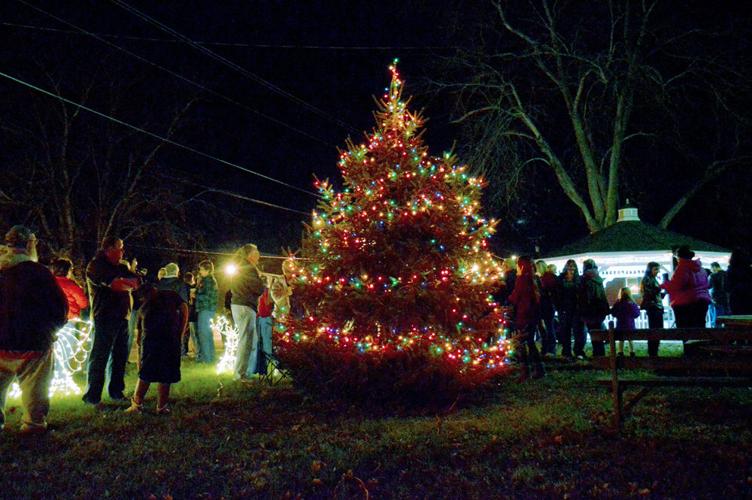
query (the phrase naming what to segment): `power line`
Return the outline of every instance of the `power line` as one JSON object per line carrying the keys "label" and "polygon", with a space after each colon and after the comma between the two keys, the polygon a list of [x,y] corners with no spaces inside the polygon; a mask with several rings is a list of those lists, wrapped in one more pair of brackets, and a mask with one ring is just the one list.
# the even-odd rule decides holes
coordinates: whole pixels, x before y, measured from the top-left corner
{"label": "power line", "polygon": [[114,3],[130,13],[155,26],[212,58],[242,74],[253,81],[280,95],[297,103],[316,114],[333,122],[344,129],[358,133],[357,129],[302,99],[281,88],[269,81],[205,47],[157,20],[131,6],[127,3],[121,0],[110,0]]}
{"label": "power line", "polygon": [[201,189],[205,192],[221,194],[246,201],[269,207],[307,216],[310,216],[310,212],[303,211],[246,196],[232,191],[216,188],[181,178],[171,176],[157,172],[156,175],[168,180],[175,181]]}
{"label": "power line", "polygon": [[[166,251],[184,254],[212,255],[233,257],[237,254],[234,252],[223,252],[204,250],[192,249],[180,247],[166,247],[150,245],[146,245],[135,243],[128,241],[126,247],[147,250]],[[285,260],[291,257],[288,255],[276,255],[264,254],[260,252],[260,257],[267,259],[281,259]],[[295,260],[310,260],[309,258],[299,257],[294,257]],[[81,240],[96,243],[101,243],[94,240]]]}
{"label": "power line", "polygon": [[103,38],[99,35],[88,31],[83,28],[29,3],[24,0],[16,0],[19,2],[61,23],[74,28],[82,34],[88,35],[109,46],[115,49],[125,53],[147,64],[157,68],[195,87],[203,90],[208,93],[249,111],[308,138],[330,147],[336,147],[321,139],[271,116],[250,107],[229,97],[156,63],[127,49],[119,46]]}
{"label": "power line", "polygon": [[26,87],[101,117],[164,142],[206,158],[259,177],[275,183],[315,197],[320,197],[316,193],[298,187],[231,162],[222,159],[157,134],[113,117],[61,96],[53,93],[20,79],[0,71],[0,76]]}
{"label": "power line", "polygon": [[[418,51],[441,50],[454,50],[458,47],[450,46],[348,46],[343,45],[281,44],[257,44],[237,42],[205,41],[196,40],[197,44],[208,46],[272,49],[299,50],[320,50],[343,51]],[[118,39],[175,44],[183,42],[172,39],[96,32],[96,36]],[[83,34],[73,30],[67,30],[43,26],[22,24],[7,22],[0,22],[0,24],[11,27],[33,30],[79,35]]]}

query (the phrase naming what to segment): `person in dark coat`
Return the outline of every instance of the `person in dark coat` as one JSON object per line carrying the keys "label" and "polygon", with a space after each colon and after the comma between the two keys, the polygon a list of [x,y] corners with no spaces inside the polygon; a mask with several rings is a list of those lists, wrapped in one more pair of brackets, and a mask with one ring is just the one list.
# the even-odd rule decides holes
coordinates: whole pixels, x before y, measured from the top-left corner
{"label": "person in dark coat", "polygon": [[32,250],[36,242],[35,234],[23,226],[15,226],[6,234],[7,251],[0,270],[0,431],[4,426],[4,409],[7,392],[13,380],[17,378],[22,392],[21,402],[23,413],[21,433],[43,433],[47,427],[46,417],[49,411],[49,389],[53,374],[53,344],[56,332],[66,323],[68,311],[67,299],[51,272],[44,266],[35,262]]}
{"label": "person in dark coat", "polygon": [[[713,310],[713,319],[719,316],[724,316],[730,314],[727,272],[723,270],[718,262],[713,262],[711,265],[711,273],[709,277],[709,282],[712,302],[711,306]],[[713,325],[716,323],[713,320]]]}
{"label": "person in dark coat", "polygon": [[574,336],[574,355],[584,359],[585,354],[584,350],[585,344],[584,327],[579,313],[578,292],[581,284],[576,262],[570,258],[566,263],[562,272],[558,278],[555,299],[555,305],[559,317],[558,340],[562,347],[562,356],[566,358],[572,358],[572,339]]}
{"label": "person in dark coat", "polygon": [[[663,315],[664,315],[663,298],[663,293],[657,280],[657,276],[660,270],[660,265],[656,262],[649,262],[640,284],[641,302],[640,308],[645,310],[647,315],[648,323],[650,329],[660,329],[664,328]],[[657,357],[660,340],[648,340],[648,353],[650,357]]]}
{"label": "person in dark coat", "polygon": [[548,270],[548,267],[544,261],[540,260],[535,264],[539,275],[539,279],[541,302],[541,319],[544,327],[541,333],[542,354],[556,356],[556,351],[555,310],[554,304],[557,285],[556,275]]}
{"label": "person in dark coat", "polygon": [[139,287],[140,279],[138,275],[130,271],[129,266],[122,262],[124,250],[123,240],[115,237],[107,237],[103,240],[100,250],[88,265],[86,272],[87,286],[92,297],[90,302],[94,321],[94,339],[88,362],[88,380],[87,389],[82,398],[85,403],[96,405],[100,403],[105,377],[105,371],[111,356],[108,392],[111,398],[116,401],[128,401],[124,394],[125,384],[124,377],[128,354],[128,320],[132,306],[131,292]]}
{"label": "person in dark coat", "polygon": [[257,312],[258,300],[263,291],[265,286],[258,267],[260,253],[255,244],[246,244],[238,250],[239,264],[237,273],[233,278],[231,284],[232,315],[238,334],[238,344],[237,357],[234,368],[234,380],[248,380],[256,373],[257,363],[258,334],[257,329]]}
{"label": "person in dark coat", "polygon": [[158,383],[156,414],[170,414],[168,404],[171,385],[180,381],[181,343],[182,336],[188,322],[189,312],[188,304],[175,291],[152,289],[146,296],[146,300],[139,310],[137,322],[137,341],[139,348],[139,378],[128,412],[142,412],[144,400],[151,383]]}
{"label": "person in dark coat", "polygon": [[[610,309],[603,285],[603,281],[598,272],[598,268],[595,262],[591,259],[587,259],[583,264],[583,275],[579,292],[579,309],[582,320],[588,331],[604,329],[603,321],[608,314]],[[605,356],[605,344],[601,341],[592,341],[592,346],[593,356]]]}
{"label": "person in dark coat", "polygon": [[732,315],[748,315],[752,314],[752,265],[750,257],[748,253],[741,249],[737,249],[732,252],[727,270],[729,301],[730,310]]}

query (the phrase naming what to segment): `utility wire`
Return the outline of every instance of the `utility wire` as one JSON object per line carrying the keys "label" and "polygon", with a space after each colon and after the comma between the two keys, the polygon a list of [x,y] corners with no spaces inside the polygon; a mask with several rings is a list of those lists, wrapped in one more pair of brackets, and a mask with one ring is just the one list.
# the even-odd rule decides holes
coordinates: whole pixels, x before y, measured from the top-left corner
{"label": "utility wire", "polygon": [[306,190],[285,182],[255,171],[242,166],[222,159],[157,134],[126,122],[88,107],[46,90],[8,74],[0,71],[0,76],[26,87],[101,117],[123,126],[142,133],[151,137],[206,158],[210,159],[231,167],[303,193],[317,197],[319,197],[319,195],[311,191]]}
{"label": "utility wire", "polygon": [[35,6],[24,0],[16,0],[28,7],[70,27],[74,28],[82,34],[87,35],[115,49],[125,53],[135,58],[144,63],[157,68],[189,84],[225,101],[240,107],[310,139],[330,147],[335,147],[335,146],[294,126],[288,124],[283,121],[252,108],[238,101],[205,86],[133,52],[107,40],[98,35],[40,8]]}
{"label": "utility wire", "polygon": [[[144,245],[136,243],[127,242],[127,248],[132,248],[149,250],[164,251],[186,254],[211,255],[234,257],[236,252],[222,252],[205,250],[191,249],[179,247],[166,247],[150,245]],[[272,259],[281,259],[285,260],[291,257],[288,255],[278,255],[264,254],[260,252],[261,258]],[[297,257],[292,257],[296,260],[310,260],[309,258]],[[80,240],[83,241],[95,243],[101,243],[94,240]]]}
{"label": "utility wire", "polygon": [[[220,194],[265,206],[307,216],[310,216],[310,212],[303,211],[261,200],[245,196],[228,190],[211,187],[201,183],[195,182],[182,178],[178,178],[157,172],[156,175],[171,181],[175,181],[194,187],[202,189],[204,192]],[[201,193],[194,196],[198,197]]]}
{"label": "utility wire", "polygon": [[[458,47],[450,46],[356,46],[332,45],[320,45],[270,44],[256,44],[237,42],[203,41],[196,40],[196,43],[206,46],[235,47],[246,48],[275,49],[304,50],[358,51],[413,51],[446,50],[454,50]],[[111,38],[138,41],[154,42],[175,44],[183,42],[179,40],[153,37],[147,37],[97,32],[96,35],[106,38]],[[0,25],[25,29],[79,35],[83,34],[73,30],[67,30],[43,26],[22,24],[7,22],[0,22]]]}
{"label": "utility wire", "polygon": [[157,20],[131,6],[127,3],[121,0],[110,0],[115,4],[134,15],[166,32],[215,60],[242,74],[253,81],[265,87],[275,93],[295,102],[316,114],[333,122],[344,129],[358,133],[357,129],[302,99],[281,88],[273,83],[250,71],[189,38]]}

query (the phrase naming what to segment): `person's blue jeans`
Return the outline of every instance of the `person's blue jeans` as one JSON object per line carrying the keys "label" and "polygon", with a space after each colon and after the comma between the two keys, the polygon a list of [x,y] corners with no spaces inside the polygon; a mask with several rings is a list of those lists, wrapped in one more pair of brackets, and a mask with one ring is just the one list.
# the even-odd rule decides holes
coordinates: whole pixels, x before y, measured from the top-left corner
{"label": "person's blue jeans", "polygon": [[270,316],[257,319],[258,336],[260,345],[258,351],[258,361],[256,373],[262,374],[263,375],[267,373],[267,368],[268,362],[272,355],[272,338],[273,318]]}
{"label": "person's blue jeans", "polygon": [[215,349],[212,329],[209,323],[214,316],[214,311],[206,310],[204,311],[198,311],[198,317],[196,333],[197,361],[204,363],[213,363],[215,359]]}
{"label": "person's blue jeans", "polygon": [[256,312],[252,307],[236,304],[232,304],[231,308],[234,322],[238,335],[237,355],[234,370],[234,379],[245,379],[249,378],[256,372],[257,358],[257,343],[258,345],[257,332]]}
{"label": "person's blue jeans", "polygon": [[559,312],[559,328],[557,333],[559,342],[562,346],[562,355],[568,357],[572,357],[572,339],[574,336],[574,355],[584,355],[585,339],[584,326],[582,321],[576,313],[569,311],[563,310]]}
{"label": "person's blue jeans", "polygon": [[112,398],[122,398],[125,386],[124,377],[128,353],[128,321],[124,318],[94,318],[94,339],[88,362],[88,378],[87,389],[83,397],[84,401],[95,404],[100,402],[105,378],[105,372],[111,354],[112,360],[110,366],[108,392]]}
{"label": "person's blue jeans", "polygon": [[130,354],[135,337],[135,331],[137,320],[138,313],[138,309],[134,309],[131,313],[129,317],[128,324],[128,339],[127,350],[128,354]]}
{"label": "person's blue jeans", "polygon": [[544,354],[556,355],[556,337],[557,339],[555,328],[554,318],[552,315],[551,317],[543,319],[545,330],[542,334],[542,342],[541,349]]}

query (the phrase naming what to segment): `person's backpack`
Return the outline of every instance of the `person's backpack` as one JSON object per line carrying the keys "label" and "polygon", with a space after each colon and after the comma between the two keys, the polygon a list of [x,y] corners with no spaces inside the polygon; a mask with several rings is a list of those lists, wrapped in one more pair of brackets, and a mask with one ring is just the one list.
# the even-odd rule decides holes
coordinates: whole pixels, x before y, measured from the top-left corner
{"label": "person's backpack", "polygon": [[606,296],[604,288],[601,284],[592,279],[588,279],[584,282],[580,300],[580,309],[582,317],[589,317],[593,318],[604,317],[609,313],[610,308]]}

